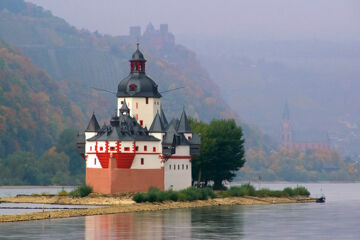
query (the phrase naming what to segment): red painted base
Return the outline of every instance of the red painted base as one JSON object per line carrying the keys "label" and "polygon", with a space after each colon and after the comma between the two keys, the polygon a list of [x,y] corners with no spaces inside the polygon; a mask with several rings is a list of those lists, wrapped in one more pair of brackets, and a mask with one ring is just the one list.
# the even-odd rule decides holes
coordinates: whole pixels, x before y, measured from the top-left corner
{"label": "red painted base", "polygon": [[92,186],[94,192],[107,194],[111,194],[125,192],[147,192],[150,187],[156,187],[164,191],[164,168],[158,169],[131,169],[109,168],[104,169],[92,168],[86,168],[86,184]]}

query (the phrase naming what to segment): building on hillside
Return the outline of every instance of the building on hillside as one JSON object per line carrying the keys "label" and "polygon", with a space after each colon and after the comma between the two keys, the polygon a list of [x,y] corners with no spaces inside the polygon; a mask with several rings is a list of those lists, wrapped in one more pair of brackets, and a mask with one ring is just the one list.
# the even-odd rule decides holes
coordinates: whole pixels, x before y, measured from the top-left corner
{"label": "building on hillside", "polygon": [[94,113],[83,135],[79,136],[78,147],[80,153],[86,161],[86,184],[93,186],[94,192],[107,193],[147,191],[149,187],[153,186],[163,190],[173,189],[177,190],[186,188],[191,186],[191,162],[194,155],[199,154],[200,148],[200,135],[192,133],[185,110],[182,113],[180,119],[173,119],[169,124],[161,106],[161,95],[158,90],[158,86],[151,78],[146,75],[145,68],[146,61],[138,46],[130,61],[130,74],[119,83],[117,91],[117,110],[113,115],[108,123],[100,127]]}
{"label": "building on hillside", "polygon": [[287,102],[286,102],[283,113],[281,128],[281,143],[282,147],[289,149],[298,149],[302,151],[317,149],[322,149],[327,150],[331,149],[331,144],[330,139],[327,134],[315,133],[314,132],[300,135],[301,134],[294,134],[290,118],[290,113],[289,108]]}

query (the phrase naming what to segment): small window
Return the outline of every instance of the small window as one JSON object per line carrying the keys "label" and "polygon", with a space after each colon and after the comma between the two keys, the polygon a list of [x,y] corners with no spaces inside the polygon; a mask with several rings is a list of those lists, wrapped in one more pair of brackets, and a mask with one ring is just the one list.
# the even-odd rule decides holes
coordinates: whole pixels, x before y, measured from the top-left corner
{"label": "small window", "polygon": [[138,145],[137,147],[136,145],[136,151],[140,150],[139,149]]}
{"label": "small window", "polygon": [[136,109],[138,109],[138,102],[136,102]]}
{"label": "small window", "polygon": [[148,104],[149,100],[148,102],[149,98],[147,96],[146,99],[146,104]]}
{"label": "small window", "polygon": [[170,163],[169,168],[171,171],[171,165]]}
{"label": "small window", "polygon": [[178,170],[180,170],[180,165],[178,163]]}
{"label": "small window", "polygon": [[130,148],[129,147],[125,147],[124,150],[125,151],[130,151]]}
{"label": "small window", "polygon": [[192,139],[191,138],[191,136],[188,136],[188,140]]}
{"label": "small window", "polygon": [[186,170],[188,170],[188,163],[186,166]]}
{"label": "small window", "polygon": [[94,165],[96,165],[96,158],[94,158]]}
{"label": "small window", "polygon": [[110,151],[115,151],[115,147],[110,147]]}
{"label": "small window", "polygon": [[140,120],[140,125],[143,126],[143,120]]}
{"label": "small window", "polygon": [[174,170],[176,170],[176,165],[174,163]]}
{"label": "small window", "polygon": [[144,151],[147,151],[147,146],[145,144],[144,148]]}
{"label": "small window", "polygon": [[123,102],[125,101],[121,101],[121,104],[125,103]]}
{"label": "small window", "polygon": [[144,158],[141,158],[141,165],[144,165]]}
{"label": "small window", "polygon": [[90,146],[90,151],[92,151],[92,146]]}
{"label": "small window", "polygon": [[136,114],[136,120],[138,120],[138,114]]}
{"label": "small window", "polygon": [[100,147],[100,151],[103,151],[103,147]]}
{"label": "small window", "polygon": [[184,164],[182,164],[182,170],[184,170]]}
{"label": "small window", "polygon": [[153,152],[156,152],[156,147],[153,147]]}

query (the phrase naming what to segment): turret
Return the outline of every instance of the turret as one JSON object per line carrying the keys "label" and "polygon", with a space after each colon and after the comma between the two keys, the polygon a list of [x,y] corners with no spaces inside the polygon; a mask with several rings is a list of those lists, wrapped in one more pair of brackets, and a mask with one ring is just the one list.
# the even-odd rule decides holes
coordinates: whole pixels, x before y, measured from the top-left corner
{"label": "turret", "polygon": [[93,113],[91,118],[85,131],[85,138],[86,140],[96,135],[99,130],[100,130],[100,126],[96,118],[94,113]]}
{"label": "turret", "polygon": [[161,95],[158,90],[158,86],[151,78],[146,75],[145,70],[145,66],[146,60],[143,54],[139,48],[139,44],[137,44],[137,48],[133,55],[130,61],[130,73],[125,79],[121,80],[118,86],[117,96],[118,98],[118,109],[120,109],[126,99],[126,101],[130,110],[131,116],[136,118],[136,119],[141,126],[149,128],[157,112],[160,112],[160,101]]}
{"label": "turret", "polygon": [[133,53],[132,58],[130,61],[130,67],[131,73],[143,72],[144,74],[145,70],[145,65],[146,61],[142,53],[139,49],[139,43],[137,43],[137,48],[135,52]]}
{"label": "turret", "polygon": [[183,133],[185,137],[189,140],[192,138],[192,132],[186,113],[184,108],[179,122],[179,123],[177,131],[179,133]]}

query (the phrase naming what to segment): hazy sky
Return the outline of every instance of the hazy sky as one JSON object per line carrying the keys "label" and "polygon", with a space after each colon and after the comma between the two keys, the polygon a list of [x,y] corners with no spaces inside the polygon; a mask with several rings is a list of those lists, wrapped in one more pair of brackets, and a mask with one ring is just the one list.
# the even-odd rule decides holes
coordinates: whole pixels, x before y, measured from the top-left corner
{"label": "hazy sky", "polygon": [[55,15],[63,18],[73,25],[77,27],[114,35],[128,34],[128,27],[132,25],[139,25],[143,28],[151,21],[157,29],[160,23],[168,23],[170,31],[178,35],[187,35],[200,36],[205,35],[227,37],[237,37],[242,39],[259,40],[292,40],[297,39],[360,40],[360,0],[177,0],[138,0],[134,1],[110,0],[29,0],[51,11]]}

